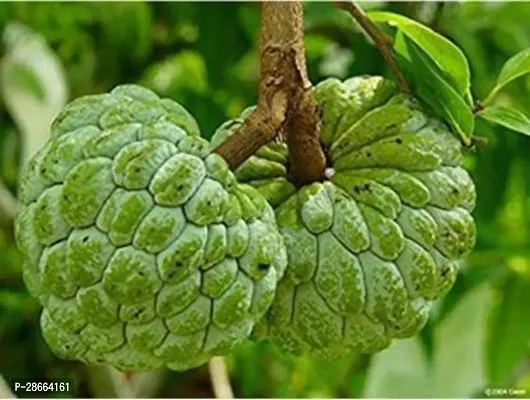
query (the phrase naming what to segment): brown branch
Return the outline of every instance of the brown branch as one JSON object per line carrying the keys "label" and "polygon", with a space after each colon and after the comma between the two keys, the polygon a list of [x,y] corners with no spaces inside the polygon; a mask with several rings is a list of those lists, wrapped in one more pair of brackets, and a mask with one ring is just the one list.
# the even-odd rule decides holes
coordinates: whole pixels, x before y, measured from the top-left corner
{"label": "brown branch", "polygon": [[285,136],[289,147],[290,175],[295,182],[301,184],[317,180],[323,176],[325,168],[325,157],[319,141],[319,117],[316,103],[311,94],[311,84],[307,76],[304,51],[302,7],[300,1],[291,2],[263,1],[262,6],[260,37],[260,66],[261,72],[258,102],[257,106],[237,132],[214,151],[225,158],[232,169],[236,168],[262,146],[277,137]]}
{"label": "brown branch", "polygon": [[225,140],[215,151],[225,159],[232,170],[236,169],[249,157],[263,146],[271,141],[278,135],[285,118],[287,106],[287,101],[285,96],[277,96],[272,99],[270,106],[259,102],[257,106],[254,110],[247,118],[237,132]]}
{"label": "brown branch", "polygon": [[373,41],[384,59],[390,68],[397,80],[403,92],[410,93],[410,88],[404,76],[395,59],[393,50],[392,42],[377,26],[373,21],[369,19],[357,2],[351,0],[346,2],[338,1],[335,2],[338,7],[350,13],[357,22]]}
{"label": "brown branch", "polygon": [[231,386],[226,364],[223,357],[214,357],[209,361],[208,365],[212,387],[215,397],[221,399],[233,399],[234,397],[233,391]]}

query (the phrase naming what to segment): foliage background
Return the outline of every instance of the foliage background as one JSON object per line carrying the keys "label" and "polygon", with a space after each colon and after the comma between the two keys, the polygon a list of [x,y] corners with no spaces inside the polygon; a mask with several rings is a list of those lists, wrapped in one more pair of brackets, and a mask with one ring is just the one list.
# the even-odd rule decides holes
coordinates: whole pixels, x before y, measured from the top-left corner
{"label": "foliage background", "polygon": [[[227,360],[235,394],[239,397],[418,397],[483,397],[485,388],[520,389],[515,395],[530,397],[530,138],[477,121],[476,133],[489,139],[489,146],[469,153],[466,163],[477,185],[478,201],[475,213],[479,233],[475,250],[463,266],[455,288],[437,305],[426,328],[414,339],[397,342],[384,352],[374,356],[351,356],[332,362],[286,357],[269,344],[244,344]],[[43,132],[27,128],[40,118],[46,126],[50,121],[47,115],[66,100],[82,95],[106,91],[121,83],[138,82],[182,103],[198,120],[205,137],[211,137],[216,126],[256,101],[259,70],[256,49],[259,21],[259,3],[145,3],[16,3],[0,3],[0,31],[3,35],[0,116],[0,180],[16,196],[19,171],[25,149],[43,138]],[[460,46],[471,63],[473,96],[480,99],[492,88],[500,68],[509,57],[530,45],[530,3],[395,3],[373,2],[362,4],[365,9],[395,11],[427,24]],[[0,227],[0,373],[9,382],[18,377],[34,380],[68,377],[75,381],[75,391],[67,396],[90,397],[98,395],[93,371],[79,363],[59,360],[51,354],[40,335],[37,302],[28,296],[20,277],[20,256],[14,244],[11,224],[5,221]],[[305,23],[308,70],[313,84],[328,76],[346,77],[361,74],[390,74],[374,45],[362,34],[350,16],[326,3],[305,3]],[[212,397],[206,366],[186,373],[167,372],[159,388],[150,395],[161,397]],[[6,28],[17,21],[42,36],[52,55],[33,52],[22,62],[14,57],[13,39]],[[523,78],[508,86],[498,100],[530,113],[530,79]],[[54,76],[46,66],[46,58],[55,57],[60,70]],[[29,35],[15,45],[23,46]]]}

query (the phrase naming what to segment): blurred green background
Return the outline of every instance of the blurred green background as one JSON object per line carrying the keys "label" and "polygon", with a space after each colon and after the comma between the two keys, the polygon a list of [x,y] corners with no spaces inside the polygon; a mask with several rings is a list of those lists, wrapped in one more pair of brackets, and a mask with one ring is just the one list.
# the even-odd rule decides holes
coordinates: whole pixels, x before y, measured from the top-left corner
{"label": "blurred green background", "polygon": [[[477,121],[476,134],[488,138],[489,146],[469,152],[466,163],[477,185],[478,199],[475,215],[478,227],[477,247],[463,266],[453,291],[437,304],[427,327],[415,338],[394,343],[388,350],[373,356],[350,356],[335,362],[285,357],[269,344],[246,343],[227,359],[232,385],[237,397],[485,397],[485,388],[502,388],[496,396],[530,397],[530,138]],[[46,138],[47,126],[57,111],[70,99],[86,94],[106,91],[121,83],[141,83],[159,94],[180,101],[197,118],[204,136],[210,138],[216,126],[256,102],[259,67],[255,49],[259,32],[259,3],[144,3],[0,3],[1,60],[0,65],[0,181],[15,198],[21,162]],[[362,4],[365,9],[380,9],[401,13],[432,27],[461,47],[471,63],[473,96],[481,100],[492,87],[500,68],[509,57],[530,45],[530,3],[480,3],[372,2]],[[75,381],[75,391],[63,396],[79,397],[112,396],[104,387],[101,372],[78,363],[59,360],[50,353],[39,332],[37,302],[28,296],[21,279],[21,258],[14,244],[11,219],[0,211],[0,373],[8,383],[17,378],[40,380],[67,377]],[[374,45],[364,36],[348,14],[333,8],[331,4],[313,2],[304,4],[308,71],[313,84],[329,76],[346,77],[361,74],[390,74]],[[146,377],[146,384],[135,394],[148,397],[212,397],[207,366],[185,373],[168,372]],[[523,78],[508,86],[499,97],[499,102],[517,107],[530,115],[530,79]],[[54,398],[61,395],[49,393],[40,395]]]}

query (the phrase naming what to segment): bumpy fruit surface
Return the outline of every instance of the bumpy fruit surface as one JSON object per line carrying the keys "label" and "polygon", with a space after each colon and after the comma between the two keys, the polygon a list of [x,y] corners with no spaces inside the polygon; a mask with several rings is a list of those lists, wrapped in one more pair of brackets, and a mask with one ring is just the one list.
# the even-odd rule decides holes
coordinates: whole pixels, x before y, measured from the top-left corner
{"label": "bumpy fruit surface", "polygon": [[142,371],[165,366],[178,371],[205,363],[211,356],[225,354],[250,335],[254,325],[272,302],[277,282],[286,266],[285,249],[275,223],[273,210],[255,188],[238,183],[222,158],[209,152],[209,144],[200,138],[197,124],[187,111],[173,101],[158,98],[152,91],[133,85],[119,86],[109,94],[83,97],[67,105],[52,124],[50,139],[26,166],[21,188],[22,208],[16,220],[16,239],[25,257],[23,272],[27,287],[42,303],[41,326],[44,338],[54,352],[64,358],[112,365],[121,370]]}
{"label": "bumpy fruit surface", "polygon": [[[308,352],[324,357],[335,357],[349,351],[368,353],[378,351],[388,346],[393,338],[405,338],[416,334],[425,324],[433,301],[447,292],[455,280],[459,260],[472,249],[475,239],[475,225],[470,213],[475,205],[475,189],[471,178],[461,166],[463,159],[460,142],[442,122],[428,116],[414,99],[398,93],[393,83],[378,77],[363,76],[341,81],[334,79],[325,80],[313,89],[322,110],[321,138],[330,164],[327,181],[314,183],[296,190],[286,177],[287,149],[285,143],[273,143],[262,148],[235,172],[237,178],[256,187],[275,208],[278,223],[287,247],[288,265],[272,306],[256,330],[256,335],[271,339],[285,351],[296,354]],[[216,146],[237,129],[250,109],[240,118],[223,124],[212,139],[212,147]]]}

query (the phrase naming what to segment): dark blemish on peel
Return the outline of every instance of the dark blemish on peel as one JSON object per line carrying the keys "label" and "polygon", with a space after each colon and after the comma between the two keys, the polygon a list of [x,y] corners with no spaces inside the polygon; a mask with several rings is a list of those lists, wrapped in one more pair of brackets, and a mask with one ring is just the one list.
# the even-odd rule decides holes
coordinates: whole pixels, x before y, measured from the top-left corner
{"label": "dark blemish on peel", "polygon": [[264,271],[268,270],[269,266],[270,265],[266,264],[261,263],[257,265],[259,270]]}
{"label": "dark blemish on peel", "polygon": [[133,315],[133,318],[138,318],[140,315],[144,310],[144,308],[140,308],[136,310]]}

